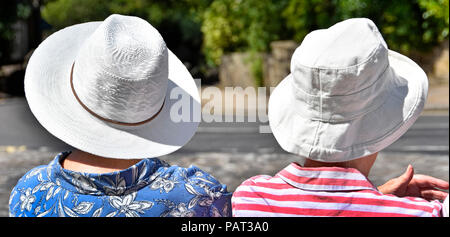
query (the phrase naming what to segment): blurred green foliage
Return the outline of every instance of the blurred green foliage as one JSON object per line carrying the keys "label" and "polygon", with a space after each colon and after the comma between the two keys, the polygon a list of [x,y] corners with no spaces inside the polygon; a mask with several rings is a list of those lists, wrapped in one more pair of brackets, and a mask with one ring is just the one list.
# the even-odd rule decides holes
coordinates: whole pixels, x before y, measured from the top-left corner
{"label": "blurred green foliage", "polygon": [[138,16],[147,20],[153,25],[158,26],[167,20],[172,21],[181,21],[185,20],[189,21],[193,20],[198,22],[202,19],[195,13],[202,12],[213,0],[135,0],[131,1],[127,0],[47,0],[42,12],[42,16],[51,24],[58,29],[75,24],[88,21],[102,20],[113,13]]}
{"label": "blurred green foliage", "polygon": [[88,21],[99,21],[105,19],[111,12],[109,9],[109,1],[103,0],[54,0],[48,0],[45,5],[41,12],[43,18],[56,29],[60,29],[70,25],[76,24]]}
{"label": "blurred green foliage", "polygon": [[[253,53],[268,51],[271,41],[292,39],[300,43],[305,35],[312,30],[328,27],[342,20],[354,17],[368,17],[376,23],[391,49],[404,53],[429,50],[430,48],[448,37],[449,15],[449,5],[448,0],[289,0],[138,0],[131,1],[124,0],[42,0],[42,17],[56,29],[83,22],[101,20],[114,13],[138,16],[147,20],[161,32],[169,48],[184,61],[193,75],[203,77],[210,69],[219,66],[222,55],[236,51]],[[15,1],[0,1],[0,49],[12,37],[11,24],[19,18],[26,18],[27,8],[18,4],[21,0]],[[263,64],[255,61],[254,71],[257,75],[262,71],[256,68]],[[5,52],[2,48],[0,56]]]}
{"label": "blurred green foliage", "polygon": [[0,1],[0,65],[8,60],[8,56],[11,52],[12,41],[14,37],[14,33],[13,24],[19,20],[23,20],[28,18],[31,12],[31,8],[26,0],[22,1]]}
{"label": "blurred green foliage", "polygon": [[207,70],[205,60],[202,51],[203,34],[200,30],[202,19],[201,13],[209,6],[212,0],[138,0],[131,1],[126,0],[48,0],[42,10],[42,17],[53,26],[57,30],[78,23],[90,21],[102,20],[113,13],[138,16],[150,22],[153,26],[159,30],[168,46],[187,66],[194,77],[204,77]]}
{"label": "blurred green foliage", "polygon": [[[426,51],[448,37],[449,18],[448,13],[449,9],[448,0],[312,0],[268,0],[264,1],[252,0],[215,0],[204,13],[202,28],[204,39],[203,49],[208,60],[213,65],[219,65],[221,56],[227,52],[242,51],[267,51],[271,41],[281,39],[292,39],[300,43],[307,34],[315,29],[327,28],[338,22],[349,18],[362,17],[370,18],[376,23],[391,49],[407,54],[411,52]],[[256,70],[263,65],[256,60],[251,67],[257,81],[260,70]]]}
{"label": "blurred green foliage", "polygon": [[204,42],[203,49],[209,61],[208,62],[216,65],[220,63],[220,58],[225,52],[240,51],[244,51],[259,52],[268,50],[269,42],[287,37],[286,28],[280,13],[285,7],[288,1],[284,0],[270,0],[266,1],[256,0],[216,0],[207,8],[203,14],[203,23],[201,29],[204,35]]}
{"label": "blurred green foliage", "polygon": [[432,41],[433,37],[437,36],[437,39],[440,41],[448,37],[449,31],[449,0],[419,0],[419,5],[426,11],[421,15],[425,21],[422,27],[426,28],[424,35],[424,40],[428,41]]}
{"label": "blurred green foliage", "polygon": [[329,27],[338,22],[349,18],[360,17],[370,18],[376,23],[390,47],[395,50],[407,54],[411,51],[425,51],[448,37],[449,18],[448,14],[449,10],[448,0],[314,0],[269,0],[265,1],[217,0],[204,13],[204,22],[202,26],[205,41],[204,48],[206,55],[216,64],[220,63],[220,57],[225,53],[235,51],[267,50],[271,41],[278,39],[293,39],[300,43],[306,34],[313,30]]}

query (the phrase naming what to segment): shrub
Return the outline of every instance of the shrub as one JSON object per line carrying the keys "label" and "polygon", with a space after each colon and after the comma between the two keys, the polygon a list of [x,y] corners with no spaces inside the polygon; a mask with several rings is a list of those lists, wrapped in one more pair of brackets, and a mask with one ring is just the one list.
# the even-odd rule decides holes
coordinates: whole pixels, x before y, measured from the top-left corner
{"label": "shrub", "polygon": [[216,0],[207,8],[203,14],[203,21],[201,29],[204,35],[204,42],[203,49],[210,65],[216,65],[220,64],[220,58],[225,52],[244,51],[258,52],[267,50],[271,41],[277,40],[286,36],[286,30],[280,13],[288,1],[286,0],[270,0],[266,1],[254,0]]}
{"label": "shrub", "polygon": [[364,17],[369,18],[376,23],[387,42],[390,47],[395,50],[407,54],[410,50],[419,51],[425,51],[448,37],[448,0],[398,0],[394,1],[388,0],[326,0],[322,1],[318,0],[291,0],[283,13],[288,27],[294,33],[293,38],[300,42],[307,33],[318,28],[326,28],[342,20],[355,17]]}

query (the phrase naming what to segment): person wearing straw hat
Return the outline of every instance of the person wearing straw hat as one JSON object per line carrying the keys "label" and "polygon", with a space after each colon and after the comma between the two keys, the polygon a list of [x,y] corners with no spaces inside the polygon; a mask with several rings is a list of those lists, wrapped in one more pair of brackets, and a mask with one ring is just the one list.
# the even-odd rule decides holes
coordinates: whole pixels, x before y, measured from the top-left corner
{"label": "person wearing straw hat", "polygon": [[[394,142],[411,127],[423,109],[428,89],[427,76],[419,66],[407,57],[388,49],[386,44],[376,26],[370,19],[356,18],[340,22],[327,29],[316,30],[308,34],[294,53],[291,60],[291,74],[281,81],[270,96],[268,113],[270,126],[274,136],[282,148],[305,159],[303,166],[295,162],[273,176],[261,175],[250,178],[241,184],[233,194],[232,201],[233,216],[448,216],[448,194],[438,189],[449,189],[448,182],[425,175],[414,175],[413,166],[409,166],[404,174],[377,188],[368,180],[368,174],[379,152]],[[440,203],[446,198],[445,204]]]}
{"label": "person wearing straw hat", "polygon": [[180,98],[189,100],[182,109],[194,114],[200,102],[198,90],[192,77],[186,68],[168,48],[159,32],[146,21],[137,17],[113,14],[103,21],[78,24],[63,29],[49,36],[34,52],[26,69],[25,82],[25,93],[31,111],[44,128],[61,140],[75,148],[73,152],[61,152],[50,164],[37,167],[26,173],[12,190],[9,203],[10,216],[103,216],[114,217],[161,216],[231,216],[231,193],[227,192],[226,186],[218,182],[214,177],[194,166],[187,168],[172,166],[157,158],[175,151],[187,143],[196,131],[199,122],[173,120],[174,112],[170,109]]}

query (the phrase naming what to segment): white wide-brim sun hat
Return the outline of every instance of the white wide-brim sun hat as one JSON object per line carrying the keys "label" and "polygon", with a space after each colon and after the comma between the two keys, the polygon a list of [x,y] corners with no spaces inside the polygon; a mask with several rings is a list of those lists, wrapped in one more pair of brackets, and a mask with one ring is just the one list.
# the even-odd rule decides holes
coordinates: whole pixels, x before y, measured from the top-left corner
{"label": "white wide-brim sun hat", "polygon": [[270,126],[275,138],[284,150],[309,159],[325,162],[342,162],[366,156],[382,150],[394,142],[408,130],[418,117],[424,106],[428,89],[428,82],[426,74],[417,64],[405,56],[389,49],[374,23],[370,19],[358,18],[340,22],[327,29],[317,30],[308,34],[294,53],[291,59],[291,74],[279,83],[270,96],[268,112]]}
{"label": "white wide-brim sun hat", "polygon": [[[71,26],[56,32],[44,40],[34,52],[28,63],[25,78],[25,93],[30,109],[41,125],[56,137],[75,148],[96,155],[110,158],[137,159],[162,156],[174,152],[189,141],[197,129],[199,121],[195,121],[196,113],[200,113],[200,96],[194,80],[184,65],[166,46],[158,31],[147,22],[137,17],[112,15],[101,22],[90,22]],[[172,118],[182,112],[191,116],[188,121]]]}

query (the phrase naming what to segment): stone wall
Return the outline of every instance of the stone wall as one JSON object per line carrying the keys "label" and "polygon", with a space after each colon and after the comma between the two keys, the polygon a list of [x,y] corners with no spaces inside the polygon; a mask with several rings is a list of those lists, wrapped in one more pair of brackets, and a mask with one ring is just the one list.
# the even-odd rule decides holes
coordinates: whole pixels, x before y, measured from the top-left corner
{"label": "stone wall", "polygon": [[[225,55],[221,58],[221,64],[219,68],[219,75],[220,85],[225,87],[228,86],[239,86],[244,88],[250,86],[255,87],[257,86],[256,79],[253,74],[251,68],[252,57],[251,57],[250,53],[242,53],[233,53]],[[254,57],[262,57],[263,61],[267,54],[259,53],[261,54],[254,55]]]}
{"label": "stone wall", "polygon": [[[299,44],[293,41],[277,41],[270,43],[271,51],[267,54],[259,54],[263,61],[263,78],[264,86],[269,87],[274,87],[290,73],[290,61],[292,55]],[[411,52],[408,56],[420,65],[429,76],[431,86],[436,85],[448,85],[449,81],[449,42],[447,39],[428,53],[417,53]],[[222,57],[222,63],[219,69],[219,78],[221,85],[228,86],[239,86],[243,87],[252,86],[256,86],[255,79],[250,70],[249,53],[232,53]]]}
{"label": "stone wall", "polygon": [[264,80],[264,85],[267,87],[274,87],[290,73],[290,65],[291,57],[298,45],[295,41],[276,41],[271,43],[271,52],[265,59],[263,70]]}
{"label": "stone wall", "polygon": [[[265,87],[273,87],[275,86],[290,73],[290,60],[293,53],[298,46],[298,44],[293,41],[277,41],[271,43],[271,52],[267,54],[262,53],[254,55],[263,61],[263,82]],[[222,62],[219,68],[219,78],[221,86],[238,86],[242,87],[255,86],[257,85],[256,80],[251,70],[252,59],[249,53],[233,53],[222,56]]]}
{"label": "stone wall", "polygon": [[437,53],[434,61],[432,70],[431,75],[436,81],[438,83],[448,84],[449,82],[449,42],[447,39],[438,49],[438,53]]}
{"label": "stone wall", "polygon": [[407,56],[417,63],[425,71],[429,78],[430,86],[448,85],[449,81],[449,40],[447,39],[435,47],[427,53],[420,52],[416,52],[412,51]]}

